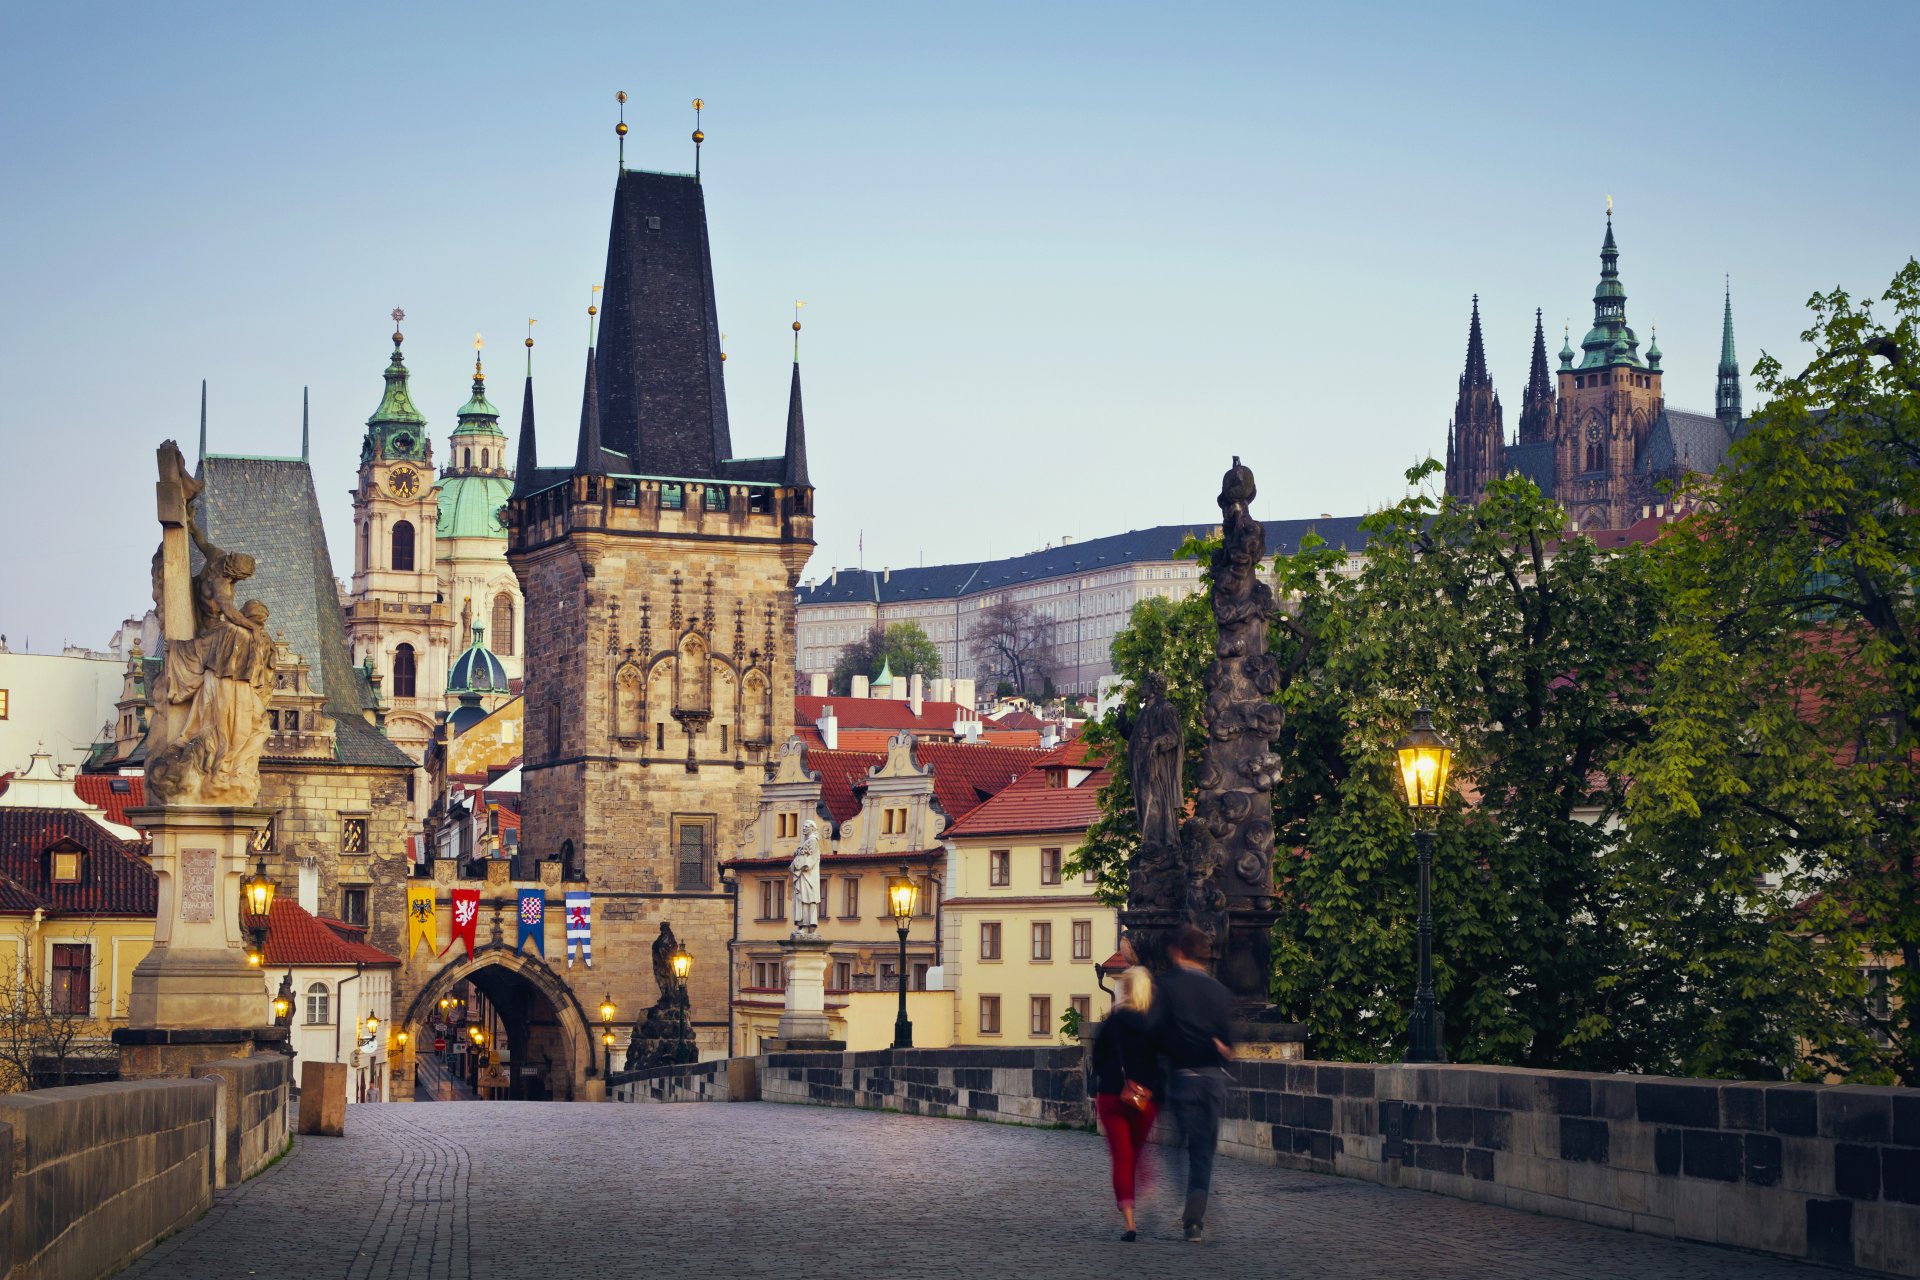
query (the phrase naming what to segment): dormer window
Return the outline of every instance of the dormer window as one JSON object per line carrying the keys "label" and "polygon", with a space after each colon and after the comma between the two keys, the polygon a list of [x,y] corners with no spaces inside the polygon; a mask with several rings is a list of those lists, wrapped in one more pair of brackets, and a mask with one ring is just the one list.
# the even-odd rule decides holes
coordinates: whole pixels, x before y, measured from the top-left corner
{"label": "dormer window", "polygon": [[80,884],[84,874],[84,850],[69,841],[49,849],[49,878],[55,884]]}

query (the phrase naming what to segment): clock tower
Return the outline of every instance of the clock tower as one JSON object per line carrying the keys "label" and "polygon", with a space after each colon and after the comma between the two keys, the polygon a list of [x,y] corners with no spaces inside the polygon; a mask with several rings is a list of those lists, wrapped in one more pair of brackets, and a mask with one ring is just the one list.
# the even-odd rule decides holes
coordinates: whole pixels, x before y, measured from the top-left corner
{"label": "clock tower", "polygon": [[[354,490],[354,570],[345,620],[353,665],[370,668],[387,711],[385,723],[389,738],[418,763],[433,735],[435,713],[443,707],[452,638],[452,616],[436,571],[437,481],[426,420],[411,400],[399,326],[405,313],[395,308],[392,358],[384,374],[386,390],[366,426],[357,485]],[[426,789],[417,778],[409,790],[416,816],[425,812]]]}

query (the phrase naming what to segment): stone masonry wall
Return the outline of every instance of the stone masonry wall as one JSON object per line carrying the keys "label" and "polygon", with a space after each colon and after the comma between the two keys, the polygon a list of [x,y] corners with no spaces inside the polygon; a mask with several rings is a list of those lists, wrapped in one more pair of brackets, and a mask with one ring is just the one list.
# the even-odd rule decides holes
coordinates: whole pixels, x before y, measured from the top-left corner
{"label": "stone masonry wall", "polygon": [[285,1150],[288,1139],[288,1099],[291,1082],[291,1058],[275,1051],[246,1057],[209,1062],[200,1069],[202,1077],[218,1080],[222,1090],[223,1151],[218,1162],[220,1186],[234,1185],[260,1171]]}
{"label": "stone masonry wall", "polygon": [[735,1102],[760,1100],[758,1060],[753,1058],[732,1058],[687,1065],[656,1068],[641,1072],[617,1073],[609,1079],[609,1100],[619,1102]]}
{"label": "stone masonry wall", "polygon": [[773,1053],[761,1058],[761,1095],[764,1101],[869,1108],[1039,1126],[1084,1126],[1090,1122],[1081,1049],[1070,1047],[1034,1049],[973,1049],[885,1050],[856,1053]]}
{"label": "stone masonry wall", "polygon": [[1244,1062],[1235,1065],[1222,1141],[1230,1155],[1425,1190],[1604,1225],[1909,1276],[1920,1275],[1920,1091],[1885,1088],[1702,1081],[1486,1067]]}

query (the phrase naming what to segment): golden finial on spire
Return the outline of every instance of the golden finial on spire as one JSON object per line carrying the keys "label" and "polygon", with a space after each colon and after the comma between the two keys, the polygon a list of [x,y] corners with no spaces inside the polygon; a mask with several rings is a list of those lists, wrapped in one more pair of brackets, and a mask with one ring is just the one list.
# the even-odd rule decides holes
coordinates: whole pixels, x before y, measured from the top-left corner
{"label": "golden finial on spire", "polygon": [[624,120],[624,105],[628,97],[627,93],[623,90],[616,93],[616,100],[619,105],[619,121],[616,126],[616,133],[618,140],[618,163],[620,170],[624,172],[624,139],[628,132],[628,127]]}
{"label": "golden finial on spire", "polygon": [[796,300],[794,304],[794,319],[792,323],[792,328],[794,335],[794,359],[797,364],[798,350],[799,336],[802,326],[799,316],[801,310],[807,304],[802,300]]}
{"label": "golden finial on spire", "polygon": [[527,376],[530,377],[531,371],[531,353],[534,346],[534,339],[532,333],[533,326],[537,321],[530,317],[527,321],[527,335],[525,339],[525,344],[527,359]]}
{"label": "golden finial on spire", "polygon": [[720,354],[720,360],[724,363],[728,357],[725,348],[725,344],[728,335],[722,331],[720,338],[721,349]]}
{"label": "golden finial on spire", "polygon": [[590,304],[587,310],[589,321],[589,347],[593,346],[594,340],[595,318],[598,312],[597,303],[598,294],[602,291],[603,286],[595,283],[590,292]]}
{"label": "golden finial on spire", "polygon": [[400,323],[405,319],[405,313],[403,309],[395,307],[390,314],[395,326],[393,337],[393,342],[396,347],[400,346],[403,340],[403,334],[400,329]]}
{"label": "golden finial on spire", "polygon": [[691,135],[696,150],[695,179],[699,180],[701,172],[701,145],[704,141],[705,136],[700,126],[700,114],[704,106],[704,101],[697,97],[692,100],[692,106],[696,114],[696,126]]}
{"label": "golden finial on spire", "polygon": [[1606,197],[1606,216],[1610,219],[1613,212],[1613,203],[1611,195],[1609,193]]}
{"label": "golden finial on spire", "polygon": [[482,369],[481,352],[484,345],[484,340],[481,334],[477,332],[472,343],[476,353],[475,360],[475,381],[484,380],[484,374]]}

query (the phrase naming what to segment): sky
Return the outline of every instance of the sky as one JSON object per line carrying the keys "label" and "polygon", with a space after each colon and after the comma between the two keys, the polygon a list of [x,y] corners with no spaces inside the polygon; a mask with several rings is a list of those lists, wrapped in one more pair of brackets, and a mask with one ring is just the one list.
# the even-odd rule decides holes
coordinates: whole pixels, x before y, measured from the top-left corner
{"label": "sky", "polygon": [[546,463],[572,456],[590,289],[602,272],[616,163],[614,92],[625,89],[630,168],[691,169],[692,97],[705,99],[703,166],[736,451],[779,452],[796,300],[806,300],[801,352],[819,544],[806,573],[978,560],[1160,523],[1211,519],[1220,475],[1236,453],[1255,471],[1268,517],[1358,514],[1398,498],[1407,466],[1444,448],[1473,294],[1479,294],[1493,376],[1515,427],[1537,306],[1557,351],[1562,325],[1588,326],[1607,196],[1613,197],[1629,320],[1643,335],[1657,325],[1669,404],[1711,411],[1724,279],[1730,275],[1742,365],[1768,351],[1797,368],[1809,294],[1838,286],[1877,295],[1920,243],[1920,171],[1903,148],[1920,118],[1911,64],[1920,6],[1156,3],[736,3],[9,5],[0,56],[0,467],[0,631],[15,650],[104,645],[120,620],[147,608],[155,444],[171,436],[192,453],[203,377],[212,452],[298,454],[302,388],[311,388],[312,458],[338,572],[350,570],[352,488],[364,422],[379,401],[393,307],[403,307],[413,394],[443,452],[483,333],[493,399],[515,433],[529,316]]}

